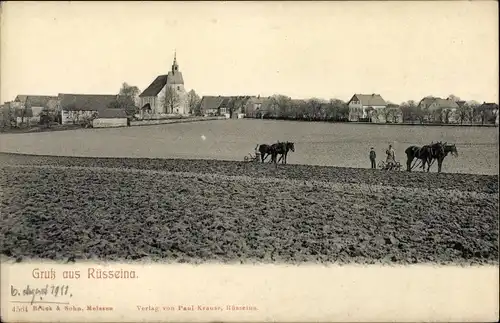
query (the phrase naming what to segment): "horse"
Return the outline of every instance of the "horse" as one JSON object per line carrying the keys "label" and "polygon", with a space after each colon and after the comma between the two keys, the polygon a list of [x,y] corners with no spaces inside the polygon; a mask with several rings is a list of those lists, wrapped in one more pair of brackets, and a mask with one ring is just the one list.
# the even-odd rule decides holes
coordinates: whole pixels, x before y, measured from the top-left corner
{"label": "horse", "polygon": [[272,155],[272,145],[265,144],[261,144],[258,148],[260,154],[261,160],[261,161],[263,164],[266,158],[270,155]]}
{"label": "horse", "polygon": [[440,155],[444,153],[443,144],[439,142],[437,143],[431,143],[431,145],[425,145],[421,147],[417,146],[410,146],[404,151],[407,156],[407,171],[410,172],[415,165],[415,163],[412,167],[412,162],[415,158],[422,161],[421,169],[425,171],[425,165],[428,164],[427,172],[429,172],[431,164],[432,159],[437,159]]}
{"label": "horse", "polygon": [[[275,163],[279,163],[280,160],[284,164],[286,164],[287,160],[287,155],[289,151],[295,152],[294,144],[295,143],[291,142],[286,141],[288,142],[279,142],[275,144],[273,144],[271,149],[272,151],[272,161]],[[276,160],[278,154],[282,155],[281,156],[279,160]]]}
{"label": "horse", "polygon": [[[439,143],[438,143],[440,146],[439,150],[434,150],[432,155],[431,157],[431,161],[436,160],[438,161],[438,172],[440,173],[444,159],[450,152],[453,157],[458,157],[458,152],[455,144],[447,144],[447,142],[446,141],[443,145],[440,141]],[[430,167],[432,165],[429,165],[429,169]]]}

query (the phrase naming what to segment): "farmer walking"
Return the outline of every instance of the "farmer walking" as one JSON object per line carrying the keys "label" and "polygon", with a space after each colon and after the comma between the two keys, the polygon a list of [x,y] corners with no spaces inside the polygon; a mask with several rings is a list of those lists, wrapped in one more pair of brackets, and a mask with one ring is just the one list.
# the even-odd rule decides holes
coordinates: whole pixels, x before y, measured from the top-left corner
{"label": "farmer walking", "polygon": [[373,146],[370,150],[369,156],[371,163],[371,168],[374,169],[376,168],[376,151],[375,153]]}

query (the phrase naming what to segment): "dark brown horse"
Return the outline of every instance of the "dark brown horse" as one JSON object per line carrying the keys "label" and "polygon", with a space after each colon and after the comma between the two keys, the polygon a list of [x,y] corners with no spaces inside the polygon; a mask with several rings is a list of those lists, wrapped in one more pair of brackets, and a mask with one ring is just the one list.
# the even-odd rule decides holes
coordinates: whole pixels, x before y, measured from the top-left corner
{"label": "dark brown horse", "polygon": [[416,159],[421,161],[421,167],[424,172],[425,170],[425,165],[428,164],[427,172],[429,172],[432,160],[437,159],[444,154],[444,145],[440,142],[435,143],[431,143],[430,145],[425,145],[421,147],[417,146],[411,146],[406,149],[405,152],[407,156],[407,171],[411,172],[414,167],[416,163],[412,164],[413,160]]}
{"label": "dark brown horse", "polygon": [[[287,156],[289,151],[295,152],[294,142],[290,142],[286,141],[288,142],[279,142],[275,144],[273,144],[271,148],[272,160],[275,163],[279,163],[281,160],[283,164],[287,164]],[[278,161],[277,159],[277,155],[281,155],[280,159]]]}
{"label": "dark brown horse", "polygon": [[458,157],[458,152],[455,144],[447,144],[447,142],[446,141],[443,145],[440,141],[439,145],[441,145],[440,149],[434,150],[432,155],[431,158],[431,164],[429,165],[429,169],[432,164],[436,159],[438,163],[438,171],[440,174],[441,170],[443,161],[446,156],[451,153],[452,156],[457,157]]}
{"label": "dark brown horse", "polygon": [[268,158],[266,157],[272,156],[272,145],[265,144],[261,144],[260,146],[259,144],[258,150],[260,154],[262,164]]}

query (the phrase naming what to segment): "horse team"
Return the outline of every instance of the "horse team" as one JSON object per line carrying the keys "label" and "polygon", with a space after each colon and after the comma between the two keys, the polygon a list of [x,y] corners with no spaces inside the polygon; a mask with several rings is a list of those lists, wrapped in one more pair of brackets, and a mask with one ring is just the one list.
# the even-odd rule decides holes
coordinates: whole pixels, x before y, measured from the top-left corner
{"label": "horse team", "polygon": [[[425,167],[427,164],[427,172],[429,172],[431,166],[437,159],[438,165],[438,171],[440,174],[444,158],[450,154],[456,157],[459,155],[455,144],[436,142],[421,147],[413,145],[404,150],[407,157],[407,171],[410,172],[415,168],[417,162],[420,161],[422,170],[425,171]],[[293,142],[287,142],[279,142],[270,145],[266,144],[257,145],[256,150],[260,156],[260,160],[263,164],[267,158],[271,156],[270,162],[277,164],[281,161],[285,165],[287,161],[287,156],[290,151],[295,153],[295,146]],[[281,157],[278,159],[278,154]],[[412,164],[415,159],[415,162]]]}
{"label": "horse team", "polygon": [[[267,158],[271,156],[271,162],[276,163],[274,164],[281,162],[286,165],[287,160],[287,156],[290,151],[295,152],[294,142],[286,142],[279,142],[270,145],[266,144],[261,144],[256,147],[256,151],[258,151],[262,163],[264,163]],[[278,161],[277,159],[277,155],[281,155]]]}
{"label": "horse team", "polygon": [[[450,144],[439,142],[429,144],[421,147],[417,146],[411,146],[406,149],[405,153],[407,156],[407,171],[411,172],[411,170],[415,167],[417,162],[420,160],[422,170],[425,171],[425,165],[428,164],[427,171],[428,173],[431,166],[436,159],[438,163],[438,172],[441,173],[442,164],[445,157],[450,153],[457,158],[458,152],[455,144]],[[415,163],[411,164],[415,159]]]}

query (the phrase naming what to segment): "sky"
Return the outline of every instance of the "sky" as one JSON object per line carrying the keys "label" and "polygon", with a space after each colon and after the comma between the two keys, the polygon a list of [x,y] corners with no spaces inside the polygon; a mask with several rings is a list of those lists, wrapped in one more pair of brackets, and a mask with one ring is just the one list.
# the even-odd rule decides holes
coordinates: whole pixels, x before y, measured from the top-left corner
{"label": "sky", "polygon": [[355,93],[378,93],[389,102],[400,103],[407,100],[418,100],[427,95],[446,97],[451,94],[466,100],[499,102],[498,6],[496,1],[455,1],[311,2],[24,2],[3,2],[1,19],[0,102],[13,100],[17,94],[54,95],[66,93],[116,94],[123,82],[145,89],[158,75],[169,73],[175,50],[187,91],[193,89],[200,95],[262,95],[284,94],[296,98],[337,98],[347,101]]}

